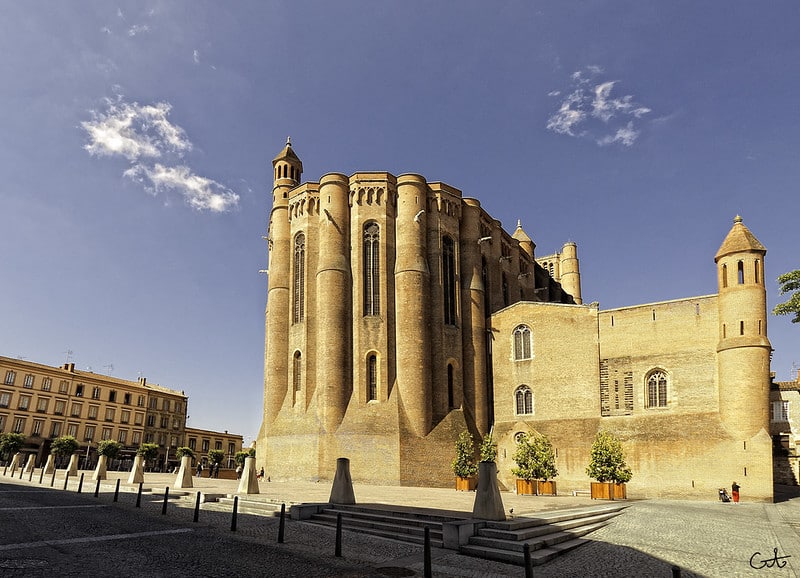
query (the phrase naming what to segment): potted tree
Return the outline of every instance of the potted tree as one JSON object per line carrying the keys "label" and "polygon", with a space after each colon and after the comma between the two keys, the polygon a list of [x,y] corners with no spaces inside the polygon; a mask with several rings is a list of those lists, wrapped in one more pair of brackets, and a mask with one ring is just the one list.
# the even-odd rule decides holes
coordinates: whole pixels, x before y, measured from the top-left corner
{"label": "potted tree", "polygon": [[482,441],[479,449],[480,457],[480,461],[485,462],[496,462],[497,448],[495,442],[494,442],[492,433],[491,432],[485,436]]}
{"label": "potted tree", "polygon": [[65,457],[70,456],[70,462],[68,466],[69,475],[75,475],[77,472],[77,463],[73,454],[78,448],[80,444],[74,436],[65,435],[52,440],[50,448],[52,454],[63,459]]}
{"label": "potted tree", "polygon": [[0,455],[3,455],[7,466],[11,461],[12,477],[18,464],[19,458],[15,461],[15,457],[25,443],[25,438],[24,434],[10,432],[0,433]]}
{"label": "potted tree", "polygon": [[127,482],[131,484],[138,483],[143,483],[144,479],[143,477],[144,465],[150,460],[155,459],[158,454],[159,445],[151,443],[143,443],[137,450],[133,465]]}
{"label": "potted tree", "polygon": [[192,477],[192,466],[191,462],[194,457],[194,451],[189,447],[178,447],[176,451],[176,456],[180,461],[180,465],[174,486],[176,488],[193,488]]}
{"label": "potted tree", "polygon": [[604,431],[599,431],[596,436],[591,449],[590,461],[586,471],[588,476],[598,481],[591,483],[591,498],[596,499],[627,499],[626,484],[632,477],[632,472],[625,462],[624,452],[620,440],[610,432]]}
{"label": "potted tree", "polygon": [[517,476],[516,486],[518,494],[551,495],[557,495],[556,483],[553,479],[558,473],[555,463],[555,454],[551,443],[545,435],[524,434],[519,437],[517,448],[513,456],[517,467],[512,469],[512,473]]}
{"label": "potted tree", "polygon": [[451,466],[456,478],[456,491],[471,491],[475,489],[477,485],[476,475],[478,471],[478,467],[475,463],[474,458],[474,445],[472,436],[469,432],[465,430],[459,436],[456,441],[455,446],[456,454]]}
{"label": "potted tree", "polygon": [[94,480],[105,480],[107,476],[107,468],[108,460],[113,460],[117,455],[121,448],[121,444],[114,440],[107,439],[99,442],[97,450],[99,456],[98,463],[92,478]]}
{"label": "potted tree", "polygon": [[215,449],[208,450],[207,456],[210,464],[209,471],[209,477],[218,477],[219,467],[225,455],[223,451]]}

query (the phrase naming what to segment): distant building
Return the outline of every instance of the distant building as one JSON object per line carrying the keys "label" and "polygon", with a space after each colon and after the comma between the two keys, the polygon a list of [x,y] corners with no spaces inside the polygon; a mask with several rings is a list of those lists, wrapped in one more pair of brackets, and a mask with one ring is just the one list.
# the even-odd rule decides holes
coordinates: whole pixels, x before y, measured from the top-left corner
{"label": "distant building", "polygon": [[775,482],[790,485],[797,485],[800,480],[800,370],[795,381],[773,382],[770,395],[770,432],[772,436],[775,456]]}
{"label": "distant building", "polygon": [[349,457],[353,480],[398,485],[451,485],[450,466],[458,433],[466,429],[479,439],[492,432],[497,445],[500,485],[513,488],[512,458],[520,433],[531,431],[547,435],[556,449],[559,489],[586,488],[590,446],[598,430],[610,430],[621,438],[634,474],[628,495],[714,499],[719,488],[737,480],[749,500],[773,500],[772,442],[769,433],[770,357],[764,277],[765,248],[737,217],[714,258],[717,282],[715,294],[601,311],[597,303],[583,304],[576,244],[568,243],[555,255],[536,257],[534,243],[519,223],[512,233],[457,188],[413,174],[395,176],[386,172],[330,173],[315,182],[301,182],[303,164],[289,143],[273,161],[272,206],[267,233],[269,261],[267,293],[263,420],[256,459],[274,479],[332,479],[338,457]]}
{"label": "distant building", "polygon": [[241,449],[241,436],[186,428],[186,414],[188,399],[184,392],[149,383],[144,377],[132,381],[76,369],[73,362],[57,367],[0,356],[0,432],[17,432],[27,436],[23,453],[35,455],[37,466],[43,464],[49,454],[51,439],[70,434],[80,442],[81,468],[90,467],[97,462],[96,449],[98,441],[109,439],[118,440],[122,445],[122,451],[113,465],[127,470],[141,443],[153,443],[159,446],[158,456],[153,465],[159,470],[168,471],[178,464],[175,451],[183,445],[189,431],[205,433],[196,443],[202,448],[206,439],[213,449],[221,443],[227,457],[231,447]]}
{"label": "distant building", "polygon": [[198,459],[205,464],[208,462],[207,457],[209,450],[220,450],[224,452],[225,456],[221,464],[222,468],[232,469],[236,467],[233,460],[236,453],[242,451],[243,443],[243,436],[236,434],[232,434],[227,431],[221,432],[187,427],[185,430],[186,440],[184,445],[190,448],[194,452],[196,460]]}

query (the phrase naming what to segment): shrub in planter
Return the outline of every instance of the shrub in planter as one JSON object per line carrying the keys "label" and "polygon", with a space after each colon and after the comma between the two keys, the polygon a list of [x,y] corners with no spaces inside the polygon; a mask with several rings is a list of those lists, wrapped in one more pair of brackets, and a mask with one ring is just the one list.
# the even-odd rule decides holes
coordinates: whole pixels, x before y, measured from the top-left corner
{"label": "shrub in planter", "polygon": [[625,461],[624,451],[620,440],[610,432],[600,431],[596,436],[591,449],[589,464],[585,473],[598,482],[592,484],[592,498],[611,499],[626,497],[626,490],[624,486],[632,477],[632,471]]}
{"label": "shrub in planter", "polygon": [[194,452],[191,448],[183,446],[185,447],[178,447],[176,450],[176,456],[179,460],[185,456],[192,458],[196,457],[195,456]]}
{"label": "shrub in planter", "polygon": [[524,434],[519,438],[517,448],[513,456],[513,458],[518,467],[512,469],[512,473],[518,477],[517,492],[524,494],[557,494],[554,479],[558,473],[555,463],[555,455],[552,445],[546,435]]}
{"label": "shrub in planter", "polygon": [[456,489],[469,491],[475,488],[475,475],[477,474],[478,468],[474,461],[474,446],[473,439],[470,433],[466,430],[461,433],[456,441],[455,447],[456,453],[455,457],[451,464],[452,470],[456,477]]}

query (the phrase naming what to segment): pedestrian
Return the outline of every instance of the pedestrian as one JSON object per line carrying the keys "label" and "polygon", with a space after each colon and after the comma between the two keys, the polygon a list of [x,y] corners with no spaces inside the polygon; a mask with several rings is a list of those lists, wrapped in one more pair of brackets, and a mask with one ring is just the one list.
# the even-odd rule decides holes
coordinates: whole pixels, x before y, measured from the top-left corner
{"label": "pedestrian", "polygon": [[214,477],[217,478],[219,477],[219,463],[215,463],[217,464],[214,464]]}
{"label": "pedestrian", "polygon": [[198,462],[196,470],[196,474],[198,478],[202,477],[202,473],[203,469],[202,462]]}
{"label": "pedestrian", "polygon": [[242,470],[242,466],[240,465],[238,465],[235,471],[236,471],[237,479],[240,479],[241,477]]}
{"label": "pedestrian", "polygon": [[740,491],[739,493],[740,487],[735,480],[732,484],[732,497],[734,504],[739,503],[740,495]]}
{"label": "pedestrian", "polygon": [[258,478],[260,480],[262,480],[264,478],[265,472],[263,466],[262,466],[259,473]]}

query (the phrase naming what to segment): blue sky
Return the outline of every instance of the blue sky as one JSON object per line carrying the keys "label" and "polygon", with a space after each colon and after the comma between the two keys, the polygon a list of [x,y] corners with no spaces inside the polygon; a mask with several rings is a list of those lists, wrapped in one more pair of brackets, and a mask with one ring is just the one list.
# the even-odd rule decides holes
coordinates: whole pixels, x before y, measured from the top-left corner
{"label": "blue sky", "polygon": [[[265,231],[270,206],[271,163],[289,135],[304,164],[304,180],[316,181],[324,173],[378,170],[419,173],[459,188],[512,231],[519,218],[542,256],[573,240],[579,245],[584,299],[608,308],[716,293],[714,255],[737,213],[766,247],[769,307],[780,300],[774,278],[799,266],[800,105],[800,6],[795,2],[653,2],[291,1],[4,2],[0,33],[0,211],[4,225],[0,257],[0,354],[56,365],[71,357],[78,367],[133,380],[138,377],[188,392],[190,426],[233,431],[253,439],[260,424],[266,277]],[[769,318],[777,378],[790,379],[793,362],[800,365],[800,328],[785,318]]]}

